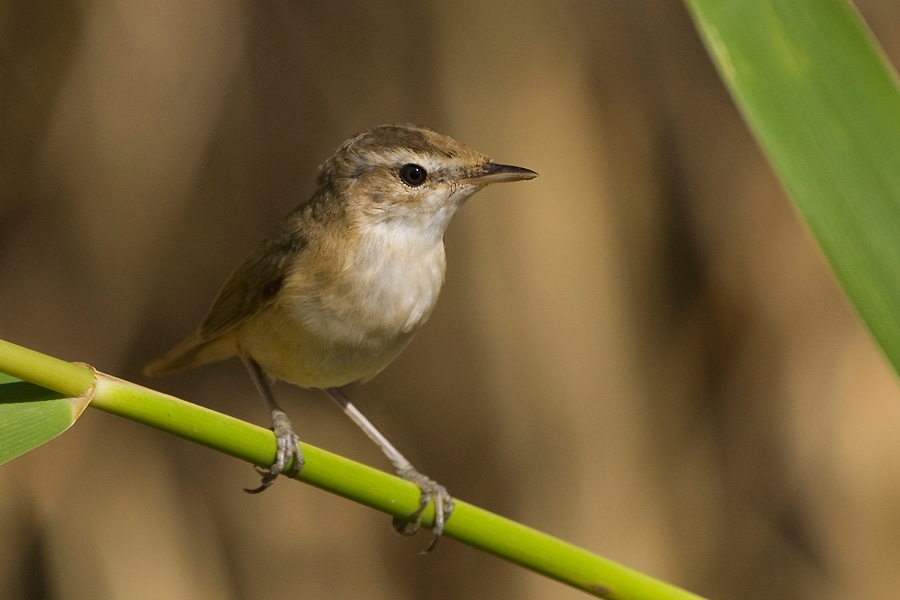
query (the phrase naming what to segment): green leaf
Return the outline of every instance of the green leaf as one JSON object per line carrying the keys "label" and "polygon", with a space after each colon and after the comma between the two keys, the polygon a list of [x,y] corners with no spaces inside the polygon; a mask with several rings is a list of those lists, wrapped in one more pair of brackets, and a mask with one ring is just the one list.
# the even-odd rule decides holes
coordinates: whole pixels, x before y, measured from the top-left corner
{"label": "green leaf", "polygon": [[900,95],[895,74],[872,36],[851,5],[841,0],[686,0],[709,51],[745,117],[827,257],[846,292],[896,370],[900,372]]}
{"label": "green leaf", "polygon": [[39,386],[19,380],[6,374],[0,373],[0,465],[46,443],[70,427],[77,419],[89,403],[89,395],[71,398]]}

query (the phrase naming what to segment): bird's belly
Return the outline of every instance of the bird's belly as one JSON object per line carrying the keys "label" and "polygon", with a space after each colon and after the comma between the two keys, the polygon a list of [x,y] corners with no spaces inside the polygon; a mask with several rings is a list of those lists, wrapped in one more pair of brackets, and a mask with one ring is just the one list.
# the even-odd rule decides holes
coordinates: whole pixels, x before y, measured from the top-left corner
{"label": "bird's belly", "polygon": [[352,268],[343,270],[325,284],[300,274],[295,277],[289,276],[276,303],[264,313],[242,327],[238,338],[242,351],[254,358],[271,376],[305,387],[323,388],[341,386],[355,381],[369,379],[389,364],[407,345],[414,334],[430,315],[443,283],[444,261],[443,246],[439,244],[414,252],[401,244],[402,253],[390,245],[377,244],[367,250],[357,252]]}
{"label": "bird's belly", "polygon": [[389,364],[408,344],[413,334],[373,335],[352,342],[334,337],[325,338],[293,319],[287,318],[276,309],[246,325],[241,331],[240,340],[241,351],[253,359],[272,377],[308,388],[325,388],[342,386],[352,382],[371,378]]}
{"label": "bird's belly", "polygon": [[328,311],[319,311],[318,307],[297,305],[276,305],[241,328],[239,338],[240,351],[255,360],[270,376],[307,388],[325,388],[342,386],[352,382],[369,379],[386,367],[408,344],[414,334],[430,313],[430,307],[416,314],[418,318],[411,322],[408,309],[391,317],[390,311],[383,311],[379,319],[371,318],[363,308],[336,310],[335,302],[330,302]]}

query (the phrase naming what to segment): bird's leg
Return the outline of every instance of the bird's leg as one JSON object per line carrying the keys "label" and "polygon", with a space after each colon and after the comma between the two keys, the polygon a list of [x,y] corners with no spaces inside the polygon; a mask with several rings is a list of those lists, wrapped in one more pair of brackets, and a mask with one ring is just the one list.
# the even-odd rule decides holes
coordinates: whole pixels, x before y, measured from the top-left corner
{"label": "bird's leg", "polygon": [[434,499],[435,513],[433,531],[434,537],[424,552],[430,552],[443,532],[445,524],[452,514],[454,507],[454,502],[445,487],[417,471],[412,465],[350,401],[340,388],[327,388],[326,392],[341,408],[348,417],[355,422],[376,445],[382,450],[394,467],[399,476],[416,484],[421,490],[420,507],[406,519],[394,518],[394,528],[403,535],[411,535],[420,529],[422,514],[430,501]]}
{"label": "bird's leg", "polygon": [[272,428],[276,436],[277,448],[275,462],[267,469],[256,467],[262,478],[260,486],[252,489],[245,489],[246,492],[255,494],[263,491],[273,484],[277,477],[284,472],[293,458],[292,474],[300,473],[304,465],[304,458],[299,443],[299,438],[293,429],[289,418],[280,408],[276,402],[269,386],[266,375],[258,364],[253,359],[246,357],[242,358],[260,394],[266,403],[271,415],[272,423]]}

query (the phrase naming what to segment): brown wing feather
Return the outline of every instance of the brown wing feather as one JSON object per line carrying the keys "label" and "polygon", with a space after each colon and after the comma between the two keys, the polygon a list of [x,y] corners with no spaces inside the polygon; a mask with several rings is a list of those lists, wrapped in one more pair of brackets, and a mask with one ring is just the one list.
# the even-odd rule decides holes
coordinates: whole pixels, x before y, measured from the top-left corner
{"label": "brown wing feather", "polygon": [[210,311],[197,332],[145,367],[144,373],[150,376],[161,376],[203,364],[227,358],[237,351],[236,342],[229,334],[236,327],[258,313],[275,300],[293,263],[308,244],[295,220],[299,215],[294,214],[285,219],[273,233],[257,246],[229,278],[216,298]]}
{"label": "brown wing feather", "polygon": [[274,300],[281,288],[290,268],[297,256],[307,245],[307,239],[290,227],[280,227],[260,244],[234,272],[220,291],[208,315],[200,326],[199,335],[201,339],[207,340],[217,337],[239,325],[257,313]]}

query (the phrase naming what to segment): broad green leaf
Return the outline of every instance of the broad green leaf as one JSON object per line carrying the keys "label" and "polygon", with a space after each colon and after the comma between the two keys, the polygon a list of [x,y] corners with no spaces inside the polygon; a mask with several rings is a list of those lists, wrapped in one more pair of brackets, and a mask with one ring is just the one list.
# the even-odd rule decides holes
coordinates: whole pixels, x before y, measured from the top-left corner
{"label": "broad green leaf", "polygon": [[895,74],[855,9],[843,0],[686,0],[711,55],[749,124],[826,255],[844,289],[896,370],[900,371],[900,95]]}
{"label": "broad green leaf", "polygon": [[68,398],[54,391],[0,373],[0,465],[49,441],[70,427],[81,414],[89,402],[89,397]]}

